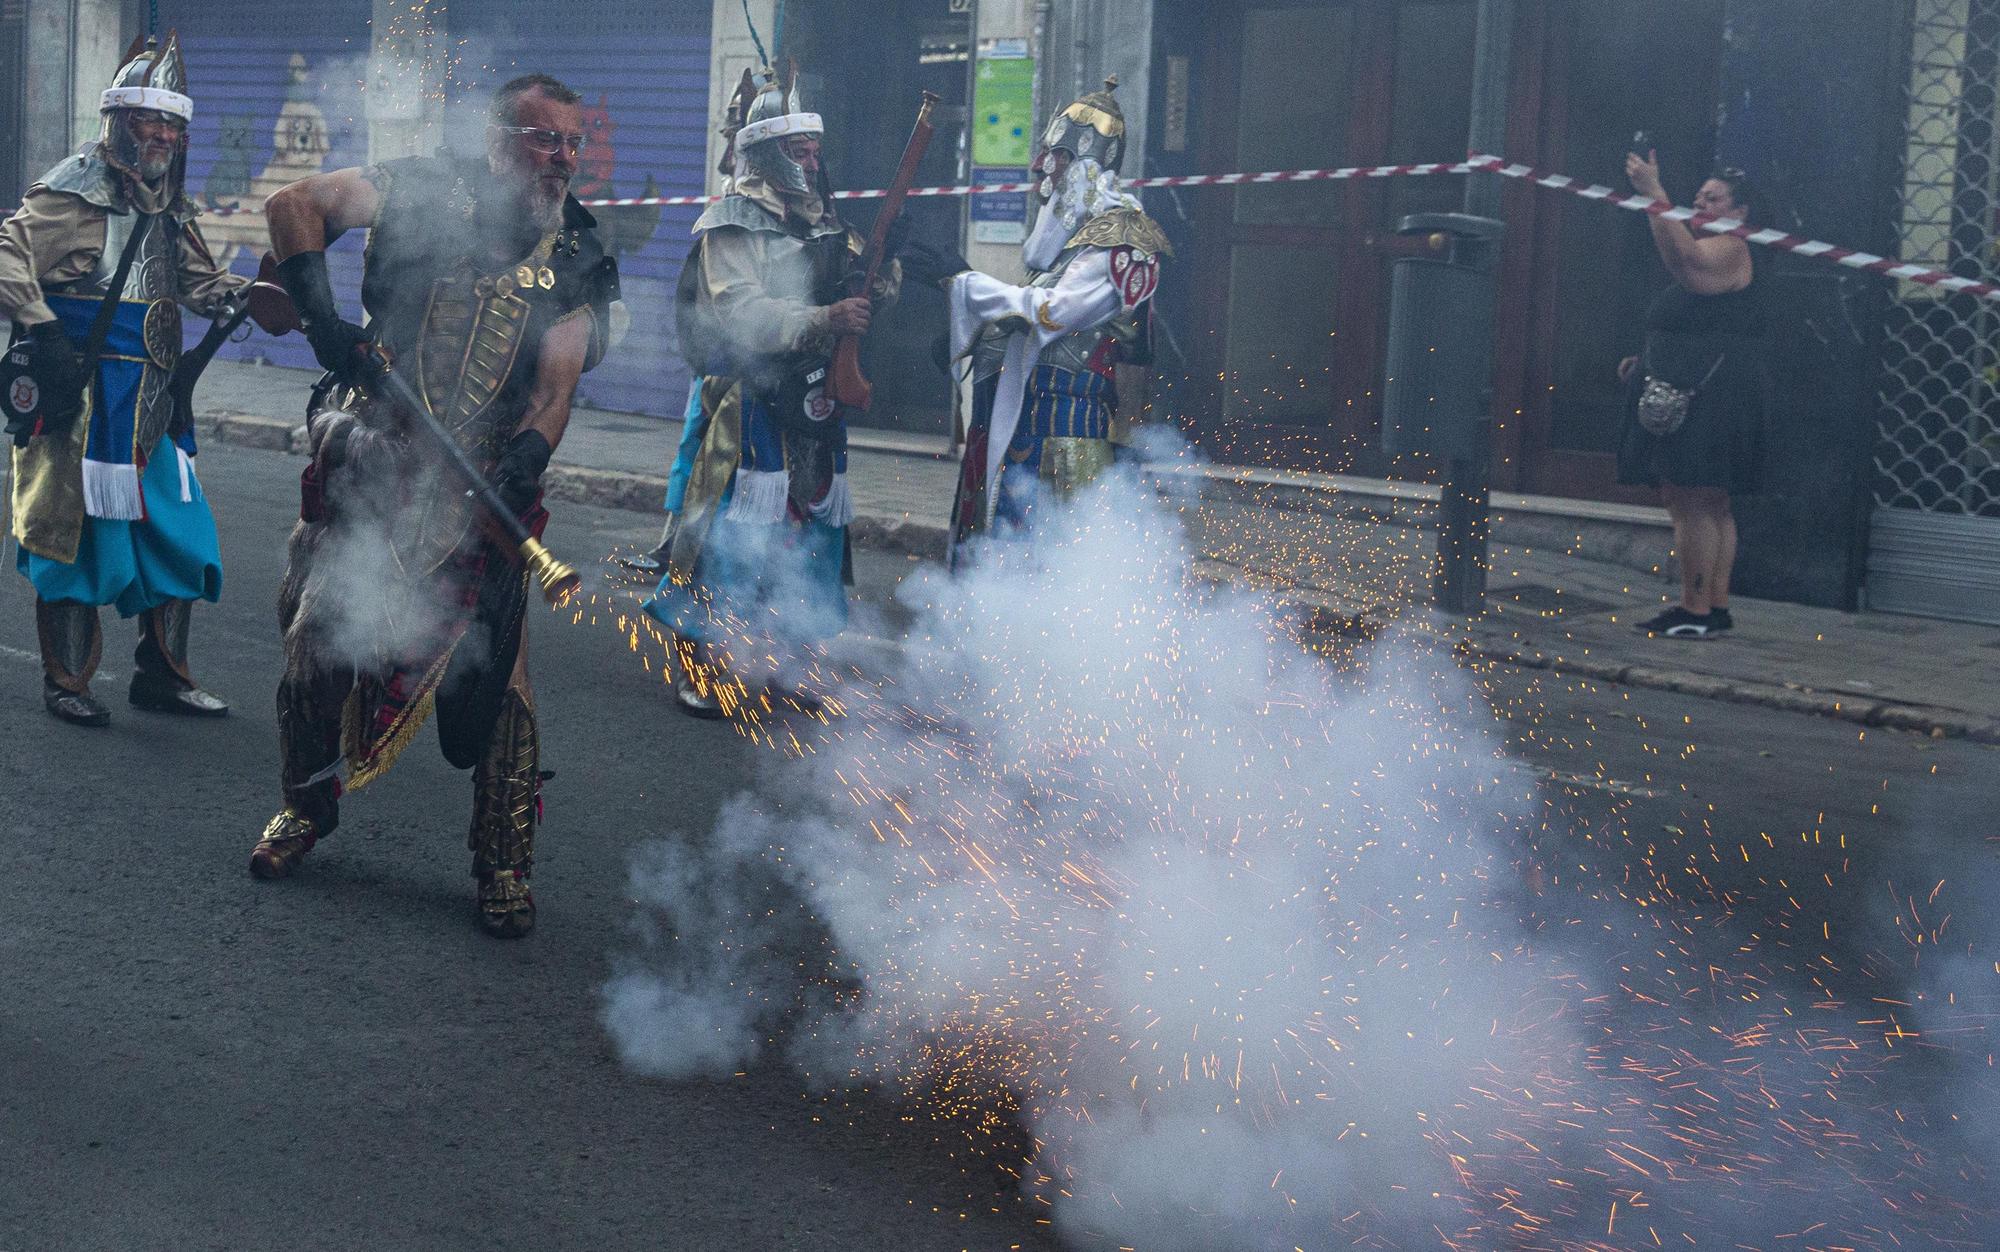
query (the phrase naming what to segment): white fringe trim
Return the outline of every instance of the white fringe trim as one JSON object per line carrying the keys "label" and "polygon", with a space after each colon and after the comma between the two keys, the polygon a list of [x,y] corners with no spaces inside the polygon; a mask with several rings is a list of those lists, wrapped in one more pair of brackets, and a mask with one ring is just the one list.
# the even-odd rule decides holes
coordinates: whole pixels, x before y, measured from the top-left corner
{"label": "white fringe trim", "polygon": [[813,518],[830,527],[845,528],[853,522],[856,513],[847,473],[836,473],[825,496],[811,505],[809,511]]}
{"label": "white fringe trim", "polygon": [[82,466],[85,510],[88,516],[110,520],[140,520],[145,515],[137,465],[110,463],[85,459]]}
{"label": "white fringe trim", "polygon": [[180,488],[180,499],[183,504],[193,503],[192,484],[194,477],[192,459],[186,452],[177,445],[173,445],[178,464]]}
{"label": "white fringe trim", "polygon": [[741,523],[777,525],[785,521],[790,478],[786,471],[755,471],[739,470],[736,474],[731,502],[726,514],[729,520]]}

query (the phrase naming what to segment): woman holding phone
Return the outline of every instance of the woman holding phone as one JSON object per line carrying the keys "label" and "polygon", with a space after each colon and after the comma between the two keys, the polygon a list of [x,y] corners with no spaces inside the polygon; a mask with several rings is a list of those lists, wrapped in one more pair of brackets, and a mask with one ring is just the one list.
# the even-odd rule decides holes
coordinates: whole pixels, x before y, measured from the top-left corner
{"label": "woman holding phone", "polygon": [[[1618,483],[1658,487],[1672,519],[1681,578],[1681,601],[1637,626],[1642,632],[1674,638],[1709,639],[1732,628],[1728,591],[1738,543],[1731,496],[1756,491],[1762,464],[1767,383],[1765,368],[1769,314],[1762,269],[1754,250],[1739,238],[1696,231],[1687,224],[1653,214],[1649,219],[1655,246],[1673,282],[1655,296],[1646,313],[1644,351],[1618,364],[1626,395],[1618,451]],[[1759,195],[1741,170],[1724,168],[1702,182],[1693,206],[1701,212],[1752,224],[1761,205]],[[1636,192],[1666,202],[1656,151],[1627,153],[1626,171]]]}

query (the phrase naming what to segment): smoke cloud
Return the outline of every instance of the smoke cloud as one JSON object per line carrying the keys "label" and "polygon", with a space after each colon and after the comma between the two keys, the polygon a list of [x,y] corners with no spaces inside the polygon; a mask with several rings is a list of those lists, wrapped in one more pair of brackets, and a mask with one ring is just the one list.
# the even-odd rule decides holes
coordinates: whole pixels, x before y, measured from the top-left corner
{"label": "smoke cloud", "polygon": [[[1334,1247],[1583,1248],[1766,1245],[1885,1246],[1898,1232],[1964,1238],[1978,1211],[1896,1119],[1923,1104],[1864,1042],[1802,1018],[1837,973],[1788,970],[1697,888],[1678,895],[1571,873],[1606,846],[1585,819],[1504,756],[1492,711],[1449,657],[1389,639],[1347,654],[1311,651],[1260,597],[1201,581],[1175,502],[1122,470],[1065,506],[1046,499],[1031,539],[979,547],[960,576],[916,572],[898,593],[914,620],[889,672],[841,696],[848,710],[796,758],[765,757],[759,780],[707,832],[673,832],[633,861],[637,940],[606,987],[604,1021],[628,1066],[665,1079],[724,1074],[781,1058],[813,1084],[887,1092],[999,1152],[1029,1136],[1022,1185],[1075,1245],[1194,1250]],[[1580,887],[1548,893],[1548,865],[1563,862]],[[833,660],[880,670],[875,654]]]}

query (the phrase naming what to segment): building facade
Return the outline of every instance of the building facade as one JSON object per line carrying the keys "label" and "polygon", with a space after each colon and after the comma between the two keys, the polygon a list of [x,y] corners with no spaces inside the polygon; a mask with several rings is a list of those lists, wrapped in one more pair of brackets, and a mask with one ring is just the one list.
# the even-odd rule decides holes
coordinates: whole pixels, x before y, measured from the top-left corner
{"label": "building facade", "polygon": [[[239,268],[253,268],[263,245],[255,207],[276,185],[322,168],[452,144],[477,146],[478,102],[497,81],[532,68],[560,74],[584,91],[593,139],[576,190],[587,197],[692,194],[716,187],[717,117],[740,72],[777,52],[798,58],[838,187],[887,185],[925,89],[942,98],[920,184],[1018,181],[1049,110],[1116,73],[1131,137],[1126,174],[1214,173],[1454,160],[1466,149],[1478,0],[574,0],[557,21],[527,0],[330,0],[306,8],[232,0],[158,0],[158,25],[181,29],[200,106],[192,135],[191,186],[216,215],[206,227]],[[1776,197],[1780,228],[1989,281],[2000,277],[2000,0],[1511,0],[1507,157],[1615,186],[1635,131],[1657,142],[1670,192],[1684,203],[1711,167],[1739,165]],[[1771,353],[1774,405],[1768,490],[1741,503],[1740,588],[1749,595],[2000,619],[2000,305],[1761,251],[1782,311]],[[1459,206],[1460,177],[1149,190],[1145,201],[1177,247],[1160,291],[1153,403],[1219,461],[1382,477],[1424,476],[1378,450],[1388,285],[1405,215]],[[1637,349],[1645,303],[1665,281],[1642,218],[1569,196],[1512,183],[1506,188],[1493,390],[1493,487],[1616,510],[1652,502],[1613,481],[1617,360]],[[127,0],[0,0],[0,120],[27,139],[0,159],[0,189],[10,192],[95,131],[94,93],[147,8]],[[638,414],[677,416],[687,391],[672,332],[671,295],[696,209],[640,207],[601,214],[624,275],[634,331],[582,390],[588,403]],[[953,387],[935,352],[943,307],[933,292],[911,291],[870,337],[863,362],[878,386],[868,423],[897,438],[945,447],[953,435]],[[977,266],[1016,276],[1026,196],[914,199],[908,209],[918,236],[959,243]],[[253,337],[232,351],[303,365],[304,345]],[[359,253],[337,244],[335,277],[353,283]],[[842,213],[865,230],[877,202],[856,200]]]}

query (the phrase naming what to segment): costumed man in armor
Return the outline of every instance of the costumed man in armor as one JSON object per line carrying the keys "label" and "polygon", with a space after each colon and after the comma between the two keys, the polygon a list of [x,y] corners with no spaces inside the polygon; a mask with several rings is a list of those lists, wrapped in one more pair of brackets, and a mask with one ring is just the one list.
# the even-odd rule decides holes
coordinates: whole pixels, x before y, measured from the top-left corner
{"label": "costumed man in armor", "polygon": [[190,414],[175,402],[182,345],[181,306],[212,319],[230,314],[248,281],[218,268],[194,223],[199,211],[184,194],[186,130],[193,111],[177,36],[170,32],[164,46],[135,42],[101,101],[102,137],[35,183],[0,230],[0,306],[15,325],[0,394],[14,441],[12,499],[18,568],[34,585],[46,709],[66,722],[103,727],[110,716],[89,685],[102,653],[101,605],[141,620],[129,701],[144,709],[202,716],[226,715],[229,706],[197,685],[187,665],[192,601],[218,599],[223,577],[215,523],[191,464],[196,449]]}
{"label": "costumed man in armor", "polygon": [[[483,160],[419,156],[309,177],[276,192],[265,207],[279,274],[326,376],[308,421],[311,454],[279,602],[286,666],[277,697],[283,806],[256,843],[249,865],[256,877],[285,878],[337,825],[339,796],[383,774],[434,711],[446,760],[473,771],[472,862],[480,924],[497,937],[526,935],[536,915],[529,883],[542,777],[523,633],[529,575],[484,528],[463,483],[449,475],[445,451],[394,402],[376,369],[387,358],[535,536],[547,523],[539,481],[566,427],[578,378],[603,357],[617,288],[615,263],[603,253],[591,216],[567,191],[585,143],[577,93],[548,75],[528,75],[501,86],[493,101]],[[361,292],[367,330],[342,319],[329,282],[324,248],[348,229],[369,230]]]}
{"label": "costumed man in armor", "polygon": [[1035,168],[1043,204],[1022,253],[1032,279],[1021,287],[970,269],[962,257],[913,244],[903,250],[910,281],[941,283],[950,309],[952,358],[971,354],[974,404],[951,521],[953,550],[973,534],[1029,527],[1036,497],[1043,489],[1062,499],[1102,473],[1128,435],[1117,416],[1116,368],[1150,364],[1151,297],[1157,288],[1161,258],[1171,253],[1163,231],[1118,184],[1126,132],[1113,79],[1069,105],[1049,123]]}
{"label": "costumed man in armor", "polygon": [[677,704],[694,717],[721,717],[726,693],[741,690],[741,680],[727,676],[717,648],[751,628],[772,635],[781,654],[772,692],[809,711],[819,703],[784,670],[805,646],[837,635],[846,623],[847,535],[854,508],[847,480],[847,412],[827,394],[828,364],[839,336],[866,334],[872,316],[895,298],[900,271],[891,259],[868,295],[847,295],[864,243],[838,219],[820,157],[821,118],[802,109],[791,69],[768,73],[737,134],[734,185],[695,223],[696,246],[684,269],[678,307],[682,348],[692,373],[702,377],[699,412],[705,427],[669,548],[667,574],[645,608],[675,635]]}
{"label": "costumed man in armor", "polygon": [[[691,377],[682,430],[670,468],[663,500],[664,522],[660,540],[652,551],[620,560],[627,567],[642,574],[659,576],[667,569],[674,534],[692,473],[706,435],[710,414],[703,410],[701,399],[705,379],[697,373]],[[727,195],[733,190],[736,155],[736,139],[750,107],[759,94],[751,69],[745,69],[718,130],[724,141],[717,167],[720,194]],[[692,285],[684,292],[692,299]]]}

